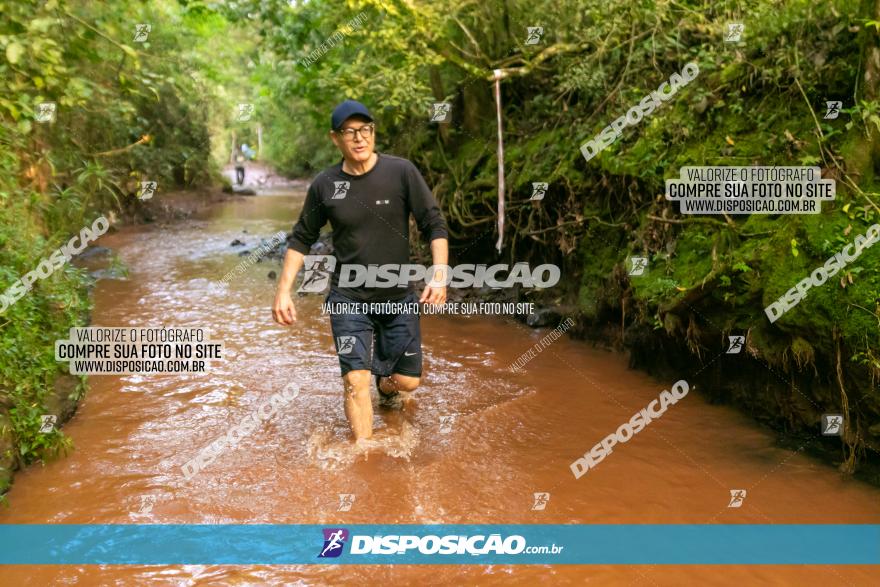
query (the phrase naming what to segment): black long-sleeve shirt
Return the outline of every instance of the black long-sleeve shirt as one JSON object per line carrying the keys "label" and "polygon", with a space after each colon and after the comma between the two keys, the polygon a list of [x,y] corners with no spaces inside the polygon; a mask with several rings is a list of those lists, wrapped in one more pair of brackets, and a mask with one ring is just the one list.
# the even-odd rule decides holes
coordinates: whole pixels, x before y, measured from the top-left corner
{"label": "black long-sleeve shirt", "polygon": [[380,301],[398,299],[406,295],[413,286],[382,288],[352,287],[338,287],[340,269],[342,264],[355,264],[364,266],[409,263],[410,253],[409,230],[409,216],[412,212],[421,234],[431,240],[448,237],[447,226],[437,203],[421,174],[412,162],[406,159],[377,152],[378,160],[372,169],[363,175],[349,175],[343,171],[341,162],[322,171],[311,183],[300,217],[288,239],[288,247],[308,256],[312,244],[318,239],[320,230],[328,220],[331,224],[333,242],[337,264],[332,276],[331,287],[343,295],[365,301]]}

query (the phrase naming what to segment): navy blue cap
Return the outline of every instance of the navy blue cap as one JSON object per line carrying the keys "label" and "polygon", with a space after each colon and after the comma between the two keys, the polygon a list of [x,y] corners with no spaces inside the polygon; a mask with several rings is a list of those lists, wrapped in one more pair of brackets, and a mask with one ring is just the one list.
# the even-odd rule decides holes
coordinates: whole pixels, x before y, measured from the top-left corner
{"label": "navy blue cap", "polygon": [[332,114],[331,119],[331,128],[334,130],[338,129],[344,121],[353,116],[358,115],[365,117],[371,122],[374,120],[368,109],[361,103],[357,101],[348,99],[337,105]]}

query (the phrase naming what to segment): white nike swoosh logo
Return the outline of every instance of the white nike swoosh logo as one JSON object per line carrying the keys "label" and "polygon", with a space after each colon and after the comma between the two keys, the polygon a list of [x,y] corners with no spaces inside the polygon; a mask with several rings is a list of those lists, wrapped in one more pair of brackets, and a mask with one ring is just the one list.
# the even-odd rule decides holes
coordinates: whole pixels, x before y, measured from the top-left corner
{"label": "white nike swoosh logo", "polygon": [[419,353],[409,353],[405,352],[404,355],[405,356],[412,356],[417,354]]}

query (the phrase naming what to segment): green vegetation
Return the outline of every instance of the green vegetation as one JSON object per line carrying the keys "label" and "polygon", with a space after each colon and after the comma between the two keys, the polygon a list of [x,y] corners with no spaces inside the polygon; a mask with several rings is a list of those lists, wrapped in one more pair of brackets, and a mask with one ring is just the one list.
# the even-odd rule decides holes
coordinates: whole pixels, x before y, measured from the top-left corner
{"label": "green vegetation", "polygon": [[[0,2],[3,23],[0,28],[0,76],[5,91],[0,96],[0,285],[3,291],[97,217],[132,208],[140,180],[156,180],[161,189],[204,184],[213,176],[207,102],[216,99],[212,91],[209,55],[195,51],[205,38],[218,32],[201,28],[201,17],[185,12],[174,2],[129,3],[49,2]],[[54,361],[54,340],[64,337],[71,326],[84,325],[88,318],[87,273],[68,264],[48,278],[36,282],[31,290],[0,316],[0,494],[8,487],[11,468],[56,455],[70,445],[61,432],[39,433],[41,415],[62,412],[84,391],[84,385],[56,384],[64,364]],[[56,102],[55,122],[36,122],[38,103]],[[147,43],[133,42],[136,23],[153,23]]]}

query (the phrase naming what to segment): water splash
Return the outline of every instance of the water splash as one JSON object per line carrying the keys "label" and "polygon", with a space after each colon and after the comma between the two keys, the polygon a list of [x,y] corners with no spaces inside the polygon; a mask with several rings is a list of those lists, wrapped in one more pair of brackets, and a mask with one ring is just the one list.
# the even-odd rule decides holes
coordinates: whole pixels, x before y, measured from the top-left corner
{"label": "water splash", "polygon": [[404,418],[398,426],[390,426],[376,430],[371,438],[352,441],[349,437],[341,438],[327,428],[320,428],[312,432],[307,441],[307,449],[309,457],[315,465],[324,470],[337,470],[348,467],[362,457],[365,461],[375,454],[409,461],[420,444],[420,435],[418,427]]}

